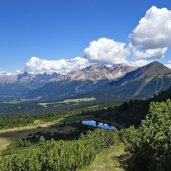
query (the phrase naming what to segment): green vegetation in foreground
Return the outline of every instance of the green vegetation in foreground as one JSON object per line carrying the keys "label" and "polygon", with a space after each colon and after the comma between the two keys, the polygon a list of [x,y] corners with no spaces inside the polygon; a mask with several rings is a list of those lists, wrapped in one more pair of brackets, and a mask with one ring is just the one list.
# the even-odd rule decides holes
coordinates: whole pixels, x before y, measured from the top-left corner
{"label": "green vegetation in foreground", "polygon": [[1,156],[0,166],[1,170],[6,171],[44,171],[74,171],[88,165],[94,161],[95,157],[101,150],[117,143],[119,139],[117,131],[110,131],[102,129],[98,129],[94,131],[90,131],[85,135],[82,134],[78,140],[68,141],[54,141],[53,139],[49,141],[45,141],[43,137],[41,137],[39,143],[36,145],[32,145],[28,142],[20,142],[21,148],[25,147],[25,149],[20,152],[5,156]]}
{"label": "green vegetation in foreground", "polygon": [[[81,169],[84,171],[94,169],[94,168],[100,171],[103,171],[103,168],[110,171],[110,169],[117,170],[125,170],[123,169],[134,171],[171,171],[171,153],[170,155],[171,147],[171,100],[167,100],[167,102],[151,102],[150,109],[145,119],[141,123],[141,125],[137,128],[132,127],[118,131],[112,131],[97,129],[94,131],[90,131],[85,135],[81,134],[80,138],[78,139],[66,141],[61,140],[55,141],[54,139],[46,140],[42,137],[39,140],[39,142],[34,144],[27,140],[21,140],[15,148],[10,148],[5,152],[1,152],[0,167],[2,171],[62,171],[75,171]],[[124,142],[125,148],[123,145]]]}
{"label": "green vegetation in foreground", "polygon": [[123,139],[126,145],[126,150],[130,153],[130,157],[128,161],[128,170],[149,171],[170,171],[171,169],[171,100],[167,100],[167,102],[160,102],[162,103],[156,102],[157,103],[152,102],[150,106],[150,109],[147,115],[145,120],[142,121],[140,126],[137,130],[133,127],[131,127],[125,130],[123,135]]}

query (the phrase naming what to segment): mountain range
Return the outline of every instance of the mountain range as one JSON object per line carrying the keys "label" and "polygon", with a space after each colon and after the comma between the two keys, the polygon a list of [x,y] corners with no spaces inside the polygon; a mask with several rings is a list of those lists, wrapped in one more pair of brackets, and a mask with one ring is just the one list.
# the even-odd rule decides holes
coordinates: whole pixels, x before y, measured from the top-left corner
{"label": "mountain range", "polygon": [[35,74],[25,72],[18,74],[12,74],[0,73],[0,102],[7,102],[30,101],[34,100],[37,101],[46,101],[63,100],[68,98],[89,97],[94,97],[98,100],[115,99],[146,98],[152,97],[155,94],[170,87],[171,85],[171,70],[162,64],[158,62],[153,62],[145,66],[138,68],[131,67],[126,65],[118,64],[108,66],[101,64],[94,64],[80,70],[72,71],[65,75],[57,73],[47,74],[49,73]]}
{"label": "mountain range", "polygon": [[168,89],[171,85],[171,70],[162,64],[158,62],[153,62],[145,66],[139,68],[126,74],[126,75],[121,78],[117,80],[114,80],[110,82],[104,86],[99,88],[99,89],[92,93],[96,98],[101,98],[102,96],[101,95],[103,94],[103,98],[120,99],[130,99],[143,99],[150,98],[155,94],[157,94],[162,91]]}

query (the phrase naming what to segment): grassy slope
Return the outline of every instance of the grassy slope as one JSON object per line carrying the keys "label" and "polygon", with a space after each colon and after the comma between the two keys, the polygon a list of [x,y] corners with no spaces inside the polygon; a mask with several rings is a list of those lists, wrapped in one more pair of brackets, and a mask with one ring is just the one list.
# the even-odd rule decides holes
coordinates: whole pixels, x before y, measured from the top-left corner
{"label": "grassy slope", "polygon": [[[9,145],[12,143],[16,142],[20,139],[28,137],[29,134],[33,134],[39,131],[45,132],[46,131],[52,131],[49,127],[56,124],[59,124],[60,120],[56,121],[45,122],[38,120],[40,121],[35,121],[34,124],[29,125],[24,127],[19,127],[8,129],[6,129],[0,130],[0,151],[4,149]],[[40,128],[37,127],[42,127]]]}
{"label": "grassy slope", "polygon": [[109,148],[102,150],[96,157],[96,158],[92,164],[80,170],[81,171],[122,171],[126,170],[124,168],[125,164],[124,162],[125,158],[124,145],[121,143],[118,144],[113,146],[112,146]]}
{"label": "grassy slope", "polygon": [[[34,134],[37,132],[47,133],[48,132],[52,133],[56,132],[61,133],[67,133],[75,129],[74,127],[67,125],[63,128],[60,127],[61,124],[63,124],[64,118],[61,118],[57,120],[47,121],[39,120],[35,120],[34,123],[30,124],[26,126],[12,128],[6,129],[1,129],[0,132],[0,151],[3,150],[9,145],[16,142],[20,139],[25,138],[27,138],[29,134]],[[66,123],[71,123],[77,119],[77,121],[84,119],[91,119],[92,117],[91,115],[87,115],[81,116],[72,116],[64,119]]]}
{"label": "grassy slope", "polygon": [[88,102],[94,101],[97,100],[93,97],[89,98],[84,98],[72,99],[68,99],[61,101],[45,103],[41,102],[43,103],[39,103],[37,104],[44,107],[48,107],[48,105],[63,104],[73,103]]}

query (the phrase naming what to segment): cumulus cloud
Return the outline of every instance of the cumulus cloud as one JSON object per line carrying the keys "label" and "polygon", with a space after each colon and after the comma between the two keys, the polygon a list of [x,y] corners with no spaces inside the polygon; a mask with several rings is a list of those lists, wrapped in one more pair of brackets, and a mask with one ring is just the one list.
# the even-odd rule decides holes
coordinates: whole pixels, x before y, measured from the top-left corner
{"label": "cumulus cloud", "polygon": [[31,57],[25,65],[24,70],[30,73],[39,74],[37,73],[42,73],[46,72],[47,73],[51,73],[55,72],[65,74],[73,70],[75,70],[83,68],[89,65],[89,61],[87,59],[79,57],[76,57],[72,59],[64,60],[66,59],[55,60],[51,60],[43,59],[36,57]]}
{"label": "cumulus cloud", "polygon": [[89,46],[84,51],[84,57],[77,57],[70,59],[65,60],[67,59],[52,60],[42,59],[38,57],[32,57],[25,63],[24,71],[35,74],[47,72],[45,73],[51,73],[55,72],[65,74],[73,70],[78,70],[83,68],[93,63],[116,64],[114,63],[127,63],[126,57],[127,57],[129,53],[129,49],[125,48],[125,43],[117,42],[111,39],[103,38],[101,38],[96,41],[92,41]]}
{"label": "cumulus cloud", "polygon": [[132,46],[134,45],[129,45],[129,48],[131,52],[131,54],[137,58],[142,59],[152,58],[156,57],[163,58],[168,48],[167,47],[163,48],[149,49],[145,49],[141,50],[143,49],[140,50],[136,47]]}
{"label": "cumulus cloud", "polygon": [[133,44],[134,45],[139,45],[145,48],[149,49],[153,49],[165,47],[169,46],[171,43],[171,11],[166,8],[161,8],[161,9],[154,6],[153,6],[146,12],[145,17],[144,17],[140,20],[138,25],[133,31],[133,32],[130,37]]}
{"label": "cumulus cloud", "polygon": [[154,6],[152,6],[146,13],[144,17],[139,21],[139,23],[133,31],[130,37],[131,44],[137,48],[144,49],[141,53],[140,50],[134,51],[133,55],[140,58],[162,57],[163,57],[168,48],[171,44],[171,11],[166,8],[161,8],[161,9]]}
{"label": "cumulus cloud", "polygon": [[141,60],[134,60],[136,61],[132,61],[128,64],[131,66],[136,67],[141,67],[148,64],[152,62],[153,61]]}
{"label": "cumulus cloud", "polygon": [[117,42],[111,39],[103,38],[101,38],[95,41],[90,42],[89,46],[84,50],[84,57],[89,60],[94,62],[108,64],[125,63],[127,63],[126,57],[129,55],[129,51],[125,46],[126,44],[121,42]]}
{"label": "cumulus cloud", "polygon": [[171,61],[168,61],[168,62],[165,66],[171,69]]}

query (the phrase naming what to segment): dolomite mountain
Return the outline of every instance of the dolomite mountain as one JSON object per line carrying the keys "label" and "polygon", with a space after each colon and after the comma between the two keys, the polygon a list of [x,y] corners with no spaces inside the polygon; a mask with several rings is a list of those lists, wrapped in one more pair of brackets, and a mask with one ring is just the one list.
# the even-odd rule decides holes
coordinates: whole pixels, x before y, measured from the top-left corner
{"label": "dolomite mountain", "polygon": [[13,83],[19,83],[43,82],[43,83],[55,81],[70,80],[93,80],[91,81],[103,80],[107,79],[108,80],[114,80],[119,78],[123,76],[127,73],[135,69],[135,68],[125,65],[120,64],[116,64],[111,66],[107,66],[102,64],[94,64],[80,70],[76,70],[72,71],[65,75],[60,74],[55,72],[51,74],[46,73],[38,74],[34,74],[26,72],[25,72],[18,74],[14,74],[2,72],[0,74],[0,83],[3,84],[8,83],[6,84]]}
{"label": "dolomite mountain", "polygon": [[18,74],[14,74],[0,73],[0,102],[10,102],[33,101],[54,101],[63,100],[69,98],[92,97],[96,98],[98,100],[104,100],[129,99],[140,98],[142,99],[151,97],[155,94],[157,94],[161,91],[165,90],[171,86],[171,70],[162,64],[158,62],[153,62],[149,64],[142,67],[136,68],[120,64],[108,66],[101,64],[94,64],[80,70],[72,71],[64,75],[57,73],[47,74],[49,73],[35,74],[25,72]]}
{"label": "dolomite mountain", "polygon": [[[58,85],[65,84],[64,88],[69,89],[67,88],[72,89],[72,88],[76,91],[71,91],[73,96],[74,93],[88,92],[81,89],[81,88],[87,84],[87,88],[91,91],[100,86],[107,82],[112,80],[116,80],[122,77],[127,73],[135,69],[135,68],[128,66],[120,64],[119,64],[108,66],[101,64],[94,64],[80,70],[75,70],[70,72],[65,75],[61,74],[55,72],[50,74],[48,73],[36,74],[25,72],[18,74],[14,74],[2,72],[0,74],[0,91],[1,95],[0,98],[0,102],[7,102],[12,99],[15,101],[20,101],[20,99],[28,99],[32,100],[35,99],[39,99],[38,97],[42,96],[41,93],[41,89],[45,89],[44,92],[51,94],[47,91],[50,91],[48,87],[46,91],[46,89],[49,85]],[[75,87],[71,86],[74,82],[76,83]],[[56,86],[55,89],[62,90]],[[65,97],[67,96],[63,95],[61,96]],[[91,85],[93,85],[92,89]],[[53,95],[53,91],[51,91],[52,93]],[[69,91],[69,95],[71,94]],[[40,94],[40,96],[37,95]],[[49,99],[51,98],[50,96]]]}

